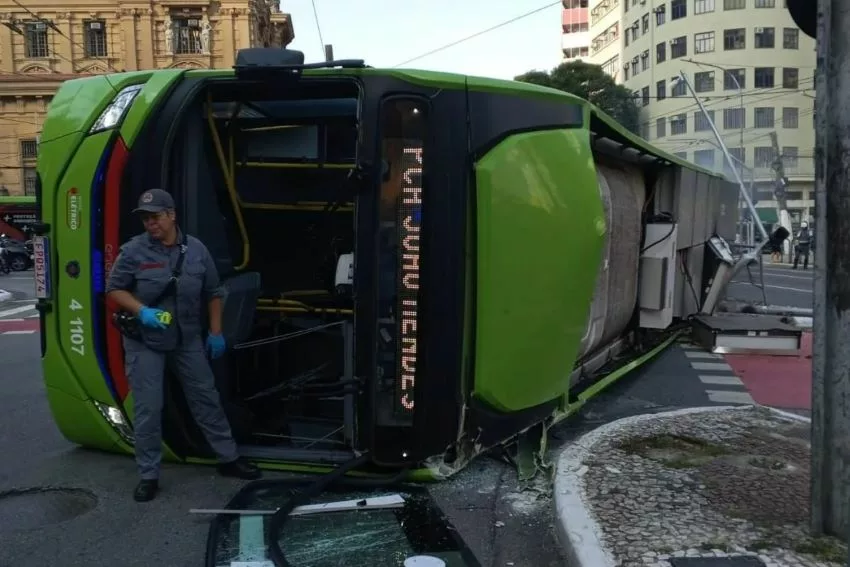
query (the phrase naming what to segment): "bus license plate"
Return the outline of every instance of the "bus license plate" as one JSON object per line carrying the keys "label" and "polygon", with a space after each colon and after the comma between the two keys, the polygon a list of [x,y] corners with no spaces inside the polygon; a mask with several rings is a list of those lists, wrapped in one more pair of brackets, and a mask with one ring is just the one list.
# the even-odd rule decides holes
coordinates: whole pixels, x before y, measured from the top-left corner
{"label": "bus license plate", "polygon": [[36,298],[42,299],[50,297],[50,280],[49,257],[49,241],[48,237],[42,236],[33,236],[33,255],[34,269],[35,291]]}

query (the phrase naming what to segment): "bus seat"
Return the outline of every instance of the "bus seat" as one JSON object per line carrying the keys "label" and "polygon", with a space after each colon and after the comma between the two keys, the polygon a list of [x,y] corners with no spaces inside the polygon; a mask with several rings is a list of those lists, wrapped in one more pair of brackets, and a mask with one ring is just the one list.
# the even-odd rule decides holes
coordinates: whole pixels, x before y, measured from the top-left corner
{"label": "bus seat", "polygon": [[241,343],[249,338],[253,325],[257,302],[260,296],[261,288],[261,275],[256,272],[246,272],[226,278],[223,283],[226,293],[222,308],[222,329],[226,342],[231,346]]}

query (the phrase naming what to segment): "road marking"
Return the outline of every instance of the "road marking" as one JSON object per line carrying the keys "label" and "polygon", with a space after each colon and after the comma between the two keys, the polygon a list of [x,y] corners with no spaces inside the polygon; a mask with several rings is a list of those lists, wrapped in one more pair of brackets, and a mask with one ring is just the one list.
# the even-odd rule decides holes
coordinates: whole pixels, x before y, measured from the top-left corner
{"label": "road marking", "polygon": [[[783,278],[804,280],[809,281],[813,281],[813,276],[804,276],[775,272],[770,272],[765,270],[764,274],[766,278],[767,277],[774,277]],[[755,272],[754,276],[758,276]]]}
{"label": "road marking", "polygon": [[26,335],[33,334],[37,331],[33,330],[12,330],[14,331],[10,331],[0,332],[0,336],[5,335]]}
{"label": "road marking", "polygon": [[720,403],[741,404],[746,405],[755,404],[755,402],[749,393],[721,390],[705,390],[711,402]]}
{"label": "road marking", "polygon": [[742,381],[737,376],[731,375],[699,375],[699,380],[705,384],[717,385],[740,386],[744,385]]}
{"label": "road marking", "polygon": [[703,371],[723,371],[728,373],[732,373],[732,368],[725,362],[691,362],[691,367],[696,370]]}
{"label": "road marking", "polygon": [[[806,293],[812,293],[813,289],[791,288],[793,287],[780,286],[765,284],[764,287],[767,288],[778,289],[797,292]],[[734,281],[729,283],[728,285],[737,284],[754,285],[750,282],[738,281]]]}
{"label": "road marking", "polygon": [[719,354],[698,350],[689,350],[684,353],[687,358],[696,359],[712,359],[716,360],[718,359],[722,360],[723,356]]}
{"label": "road marking", "polygon": [[27,305],[6,310],[0,312],[0,318],[10,315],[14,315],[16,314],[35,309],[35,304]]}

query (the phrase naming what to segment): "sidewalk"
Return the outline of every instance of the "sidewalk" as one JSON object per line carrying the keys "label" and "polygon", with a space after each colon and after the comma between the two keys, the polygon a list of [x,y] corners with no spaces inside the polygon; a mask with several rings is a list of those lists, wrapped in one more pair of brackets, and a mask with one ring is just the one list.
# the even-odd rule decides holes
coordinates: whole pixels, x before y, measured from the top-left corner
{"label": "sidewalk", "polygon": [[813,539],[807,535],[809,508],[809,420],[760,406],[699,408],[637,416],[609,423],[580,438],[560,455],[555,483],[556,530],[573,567],[608,567],[621,566],[684,567],[698,563],[683,558],[715,558],[710,565],[721,565],[716,558],[728,557],[727,567],[843,567],[847,560],[847,547],[833,538]]}

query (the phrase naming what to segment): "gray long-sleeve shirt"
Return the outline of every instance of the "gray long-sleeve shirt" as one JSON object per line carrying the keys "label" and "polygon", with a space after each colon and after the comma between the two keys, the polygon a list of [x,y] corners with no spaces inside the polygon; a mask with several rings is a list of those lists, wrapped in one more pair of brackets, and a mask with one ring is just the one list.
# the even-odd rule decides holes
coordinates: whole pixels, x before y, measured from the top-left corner
{"label": "gray long-sleeve shirt", "polygon": [[[187,236],[186,254],[175,293],[157,305],[150,305],[168,284],[179,257],[180,245],[168,247],[143,232],[123,245],[108,277],[106,292],[122,290],[132,293],[140,302],[149,307],[156,307],[170,312],[173,316],[172,324],[165,330],[143,329],[144,340],[147,345],[158,350],[172,350],[184,339],[185,343],[202,334],[207,302],[214,297],[223,297],[224,291],[221,286],[217,269],[210,253],[203,243],[191,235]],[[182,234],[178,234],[178,242],[182,241]]]}

